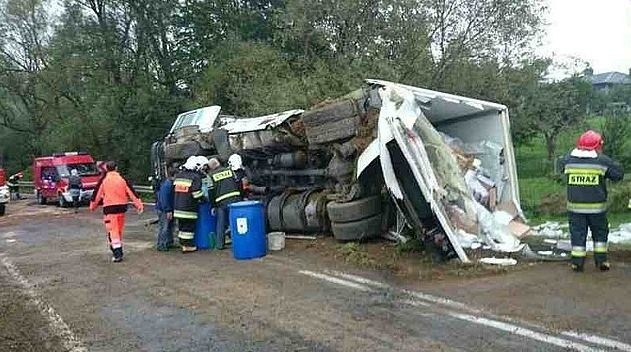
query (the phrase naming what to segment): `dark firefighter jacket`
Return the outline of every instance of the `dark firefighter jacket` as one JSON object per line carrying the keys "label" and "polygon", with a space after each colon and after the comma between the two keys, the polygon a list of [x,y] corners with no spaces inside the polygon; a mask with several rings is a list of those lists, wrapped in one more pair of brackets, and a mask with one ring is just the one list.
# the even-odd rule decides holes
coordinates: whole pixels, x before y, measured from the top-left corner
{"label": "dark firefighter jacket", "polygon": [[561,160],[561,165],[567,184],[567,196],[568,200],[567,207],[568,211],[575,213],[588,214],[597,214],[607,211],[607,189],[605,180],[619,181],[623,179],[624,173],[622,167],[606,155],[592,151],[587,151],[575,149]]}
{"label": "dark firefighter jacket", "polygon": [[241,185],[237,182],[234,174],[232,170],[228,168],[219,168],[211,173],[210,176],[212,180],[214,198],[212,199],[217,207],[222,207],[237,201],[241,200]]}
{"label": "dark firefighter jacket", "polygon": [[177,174],[173,183],[174,187],[174,200],[173,204],[174,208],[174,217],[182,219],[197,219],[198,204],[203,195],[201,187],[201,176],[198,172],[189,170],[184,170]]}

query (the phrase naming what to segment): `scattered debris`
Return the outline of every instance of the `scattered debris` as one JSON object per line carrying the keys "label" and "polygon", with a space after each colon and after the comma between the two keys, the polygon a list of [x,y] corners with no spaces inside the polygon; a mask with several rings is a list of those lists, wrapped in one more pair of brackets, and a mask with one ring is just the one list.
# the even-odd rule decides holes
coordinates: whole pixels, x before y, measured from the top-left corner
{"label": "scattered debris", "polygon": [[285,239],[304,240],[315,240],[318,238],[315,236],[297,235],[285,235]]}
{"label": "scattered debris", "polygon": [[554,248],[549,249],[547,250],[543,250],[533,251],[529,245],[526,245],[521,253],[522,257],[526,259],[542,261],[565,261],[569,259],[568,254],[564,251]]}
{"label": "scattered debris", "polygon": [[617,229],[610,231],[609,238],[609,242],[615,244],[631,244],[631,223],[621,224]]}
{"label": "scattered debris", "polygon": [[548,238],[569,238],[569,231],[563,230],[568,228],[567,224],[564,226],[557,222],[553,222],[549,221],[544,223],[537,226],[533,227],[533,235],[541,236]]}
{"label": "scattered debris", "polygon": [[479,261],[480,263],[493,265],[506,266],[513,266],[517,264],[517,260],[516,260],[512,258],[499,258],[492,257],[488,258],[481,258]]}

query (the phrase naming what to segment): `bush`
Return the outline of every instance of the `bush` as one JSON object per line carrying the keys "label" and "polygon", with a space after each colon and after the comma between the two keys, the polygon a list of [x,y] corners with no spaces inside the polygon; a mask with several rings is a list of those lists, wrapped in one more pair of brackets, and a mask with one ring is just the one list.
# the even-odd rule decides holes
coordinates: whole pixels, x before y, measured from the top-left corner
{"label": "bush", "polygon": [[631,184],[627,183],[622,183],[610,187],[609,192],[609,212],[616,213],[628,211],[628,205],[631,198]]}

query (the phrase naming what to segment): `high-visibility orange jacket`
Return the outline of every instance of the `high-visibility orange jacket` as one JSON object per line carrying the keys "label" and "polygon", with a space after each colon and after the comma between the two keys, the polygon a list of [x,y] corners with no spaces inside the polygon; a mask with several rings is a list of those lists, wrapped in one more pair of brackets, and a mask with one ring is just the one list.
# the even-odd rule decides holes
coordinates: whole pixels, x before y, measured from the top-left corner
{"label": "high-visibility orange jacket", "polygon": [[103,178],[99,186],[95,191],[96,195],[90,203],[90,209],[92,210],[96,209],[100,202],[103,201],[103,214],[114,214],[126,212],[128,207],[128,200],[131,199],[135,207],[139,210],[143,210],[143,205],[140,199],[126,179],[121,176],[117,171],[110,171]]}

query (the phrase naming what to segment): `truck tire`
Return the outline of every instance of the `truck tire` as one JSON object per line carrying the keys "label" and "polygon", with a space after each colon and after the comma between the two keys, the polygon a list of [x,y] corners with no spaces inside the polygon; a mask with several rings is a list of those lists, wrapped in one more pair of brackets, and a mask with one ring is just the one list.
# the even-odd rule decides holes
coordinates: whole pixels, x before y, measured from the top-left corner
{"label": "truck tire", "polygon": [[382,206],[381,197],[379,196],[372,196],[345,203],[331,202],[327,204],[327,210],[330,221],[336,223],[345,223],[352,222],[368,218],[381,213]]}
{"label": "truck tire", "polygon": [[39,192],[37,192],[37,203],[41,205],[46,205],[47,203],[47,199]]}
{"label": "truck tire", "polygon": [[377,237],[381,234],[382,222],[382,218],[381,214],[380,214],[361,220],[352,222],[342,223],[331,223],[331,229],[336,240],[341,241],[357,241],[371,239]]}
{"label": "truck tire", "polygon": [[4,216],[5,214],[6,209],[6,205],[4,204],[0,204],[0,216]]}

